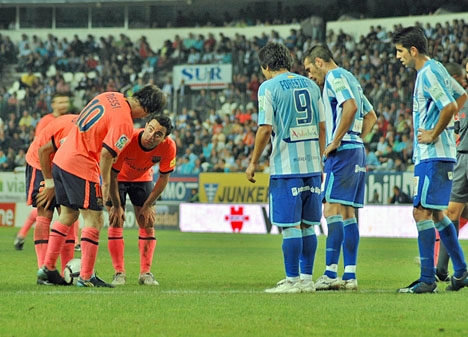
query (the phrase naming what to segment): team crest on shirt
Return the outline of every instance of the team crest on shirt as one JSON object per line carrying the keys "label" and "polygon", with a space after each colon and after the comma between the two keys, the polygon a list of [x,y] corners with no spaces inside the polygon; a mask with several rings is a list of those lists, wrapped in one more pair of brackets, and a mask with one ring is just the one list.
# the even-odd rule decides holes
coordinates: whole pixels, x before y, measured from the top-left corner
{"label": "team crest on shirt", "polygon": [[128,141],[129,140],[127,136],[125,135],[121,135],[118,140],[115,144],[116,148],[119,148],[117,149],[122,150],[124,148]]}

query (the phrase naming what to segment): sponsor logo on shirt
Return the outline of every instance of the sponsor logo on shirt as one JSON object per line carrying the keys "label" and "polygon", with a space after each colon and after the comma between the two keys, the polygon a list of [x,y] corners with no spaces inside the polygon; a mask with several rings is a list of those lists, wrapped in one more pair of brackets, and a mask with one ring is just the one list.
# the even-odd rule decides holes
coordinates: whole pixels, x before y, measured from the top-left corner
{"label": "sponsor logo on shirt", "polygon": [[338,92],[346,89],[346,86],[342,78],[335,78],[333,81],[332,86],[335,92]]}
{"label": "sponsor logo on shirt", "polygon": [[311,139],[318,138],[318,134],[316,126],[305,126],[303,127],[294,127],[290,129],[290,135],[291,141],[296,141],[307,140]]}
{"label": "sponsor logo on shirt", "polygon": [[117,149],[122,150],[125,146],[127,143],[129,139],[126,135],[121,135],[118,140],[115,144],[116,148],[119,148]]}
{"label": "sponsor logo on shirt", "polygon": [[443,97],[444,93],[442,89],[439,85],[433,85],[433,86],[429,88],[429,91],[434,100],[437,101],[441,99]]}

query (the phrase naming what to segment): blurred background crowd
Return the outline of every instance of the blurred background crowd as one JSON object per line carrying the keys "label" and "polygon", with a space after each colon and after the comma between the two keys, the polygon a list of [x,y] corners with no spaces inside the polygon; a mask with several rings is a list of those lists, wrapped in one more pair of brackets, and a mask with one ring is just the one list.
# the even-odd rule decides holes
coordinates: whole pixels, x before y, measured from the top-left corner
{"label": "blurred background crowd", "polygon": [[[0,171],[22,170],[25,164],[24,155],[34,136],[35,126],[40,118],[51,111],[51,98],[55,92],[68,92],[72,98],[71,112],[79,112],[92,97],[103,91],[118,91],[130,95],[147,83],[154,83],[160,86],[169,97],[165,112],[171,116],[175,127],[172,135],[178,146],[177,174],[197,174],[201,172],[243,172],[247,166],[254,141],[257,124],[257,90],[263,79],[257,59],[258,50],[269,41],[283,42],[290,50],[295,62],[291,71],[304,74],[301,59],[304,52],[315,43],[326,42],[332,51],[338,64],[352,72],[358,79],[378,116],[378,121],[372,132],[365,140],[368,156],[368,171],[404,171],[412,169],[412,95],[415,72],[404,68],[395,57],[394,47],[391,42],[393,32],[401,27],[395,25],[393,31],[386,30],[379,26],[371,27],[368,33],[356,39],[342,30],[328,30],[324,35],[308,36],[300,29],[292,29],[286,37],[273,30],[250,39],[240,34],[230,38],[220,33],[176,35],[167,39],[163,45],[152,46],[144,35],[134,42],[123,33],[118,36],[96,36],[89,34],[84,40],[77,36],[59,39],[50,33],[44,40],[36,35],[23,34],[19,41],[14,41],[6,34],[0,35],[0,63],[14,66],[19,75],[10,87],[0,87]],[[427,24],[423,27],[430,41],[429,54],[443,63],[453,62],[465,65],[468,60],[468,26],[462,19],[449,22]],[[180,64],[221,63],[232,64],[233,82],[225,89],[193,90],[182,82],[175,91],[172,79],[172,66]],[[268,147],[261,162],[260,171],[269,172]]]}

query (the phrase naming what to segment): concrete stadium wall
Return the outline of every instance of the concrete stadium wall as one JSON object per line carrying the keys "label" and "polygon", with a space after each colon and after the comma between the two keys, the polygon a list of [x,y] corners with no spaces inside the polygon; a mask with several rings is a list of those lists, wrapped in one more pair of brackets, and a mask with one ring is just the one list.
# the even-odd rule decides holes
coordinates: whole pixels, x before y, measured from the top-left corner
{"label": "concrete stadium wall", "polygon": [[372,19],[361,19],[345,21],[333,21],[327,23],[327,31],[331,29],[336,33],[341,29],[358,40],[361,35],[367,35],[371,26],[375,27],[379,25],[387,31],[393,30],[394,25],[401,24],[404,26],[411,26],[418,22],[424,25],[429,22],[433,28],[436,23],[444,24],[447,20],[450,24],[455,19],[463,19],[468,23],[468,12],[458,13],[438,15],[427,15],[421,16],[399,17],[386,18]]}
{"label": "concrete stadium wall", "polygon": [[189,28],[166,28],[144,29],[131,29],[125,30],[121,28],[105,28],[83,29],[59,29],[55,30],[47,29],[31,29],[9,30],[0,30],[1,34],[8,36],[16,43],[20,40],[22,34],[26,34],[30,37],[34,35],[45,39],[48,34],[52,34],[60,39],[66,37],[70,42],[76,33],[83,41],[89,33],[97,39],[102,36],[106,37],[112,35],[117,38],[122,33],[128,36],[135,43],[141,36],[145,36],[153,49],[157,50],[162,47],[164,42],[168,39],[172,41],[177,34],[182,38],[187,37],[189,33],[202,34],[207,37],[208,33],[214,33],[215,38],[219,38],[219,33],[223,33],[226,36],[232,38],[237,34],[245,35],[248,40],[256,36],[261,36],[263,32],[269,36],[273,30],[278,32],[283,37],[288,36],[291,28],[300,29],[300,24],[293,25],[277,25],[265,26],[243,27],[211,27]]}
{"label": "concrete stadium wall", "polygon": [[[35,34],[44,39],[46,38],[48,34],[52,34],[60,38],[67,37],[70,42],[76,33],[83,40],[89,33],[98,38],[102,36],[114,35],[116,37],[122,33],[126,34],[133,41],[137,41],[142,35],[146,36],[151,46],[156,49],[162,47],[164,41],[168,39],[172,40],[177,34],[183,38],[187,36],[191,32],[197,34],[204,34],[206,38],[208,33],[214,33],[217,39],[222,32],[225,36],[232,38],[237,34],[245,35],[248,39],[265,34],[270,35],[273,30],[279,32],[280,36],[284,37],[288,36],[291,28],[299,29],[301,24],[294,24],[290,25],[277,25],[245,27],[210,27],[188,28],[167,28],[145,29],[102,28],[84,29],[59,29],[55,30],[45,29],[0,30],[1,34],[9,36],[15,42],[19,41],[23,33],[31,36]],[[432,24],[450,22],[454,19],[463,19],[468,23],[468,12],[448,14],[389,18],[369,19],[361,19],[345,21],[331,21],[327,23],[327,30],[333,29],[336,33],[340,29],[351,35],[357,39],[362,35],[366,35],[369,31],[369,27],[379,25],[388,30],[393,30],[394,24],[401,24],[405,26],[414,25],[417,21],[423,24],[430,23]]]}

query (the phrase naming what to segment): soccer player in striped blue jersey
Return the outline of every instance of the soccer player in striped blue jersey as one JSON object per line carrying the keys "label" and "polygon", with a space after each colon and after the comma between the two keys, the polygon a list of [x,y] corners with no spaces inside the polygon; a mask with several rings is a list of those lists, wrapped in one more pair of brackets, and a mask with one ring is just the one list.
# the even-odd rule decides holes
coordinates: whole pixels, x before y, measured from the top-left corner
{"label": "soccer player in striped blue jersey", "polygon": [[415,166],[414,171],[415,184],[414,188],[413,213],[418,232],[418,241],[421,265],[420,278],[406,287],[397,290],[401,293],[432,293],[437,291],[434,263],[435,228],[439,233],[440,239],[446,248],[453,262],[454,272],[447,290],[455,291],[468,285],[468,272],[463,252],[459,244],[455,227],[451,220],[443,212],[449,203],[452,186],[456,151],[455,147],[453,126],[454,116],[458,111],[458,107],[464,105],[467,95],[462,87],[452,79],[443,65],[428,56],[428,42],[423,30],[419,27],[406,27],[395,34],[393,40],[396,50],[396,56],[406,68],[414,68],[417,72],[413,95],[414,159]]}
{"label": "soccer player in striped blue jersey", "polygon": [[[303,57],[303,63],[309,77],[319,85],[323,87],[322,97],[324,102],[326,118],[326,146],[324,152],[325,165],[324,169],[325,177],[322,188],[322,195],[324,203],[324,216],[327,222],[328,232],[326,243],[326,268],[324,274],[315,282],[316,290],[357,290],[358,284],[356,276],[356,270],[359,239],[359,233],[357,221],[355,214],[357,208],[363,207],[364,201],[366,166],[366,157],[362,138],[369,133],[377,118],[372,106],[365,96],[357,79],[348,71],[340,67],[335,63],[332,53],[326,45],[319,44],[310,48]],[[343,248],[344,272],[342,277],[338,277],[338,264],[342,244]]]}
{"label": "soccer player in striped blue jersey", "polygon": [[269,196],[270,219],[273,224],[282,228],[283,242],[282,246],[286,277],[274,287],[264,290],[269,293],[287,293],[314,292],[315,288],[312,279],[313,268],[317,244],[314,225],[319,225],[322,214],[320,191],[322,168],[321,158],[325,142],[325,117],[319,87],[306,77],[290,72],[293,61],[290,52],[284,45],[277,43],[269,43],[259,51],[259,59],[262,72],[266,79],[260,86],[258,94],[259,109],[257,130],[254,147],[246,174],[248,180],[255,183],[256,166],[268,144],[271,140]]}

